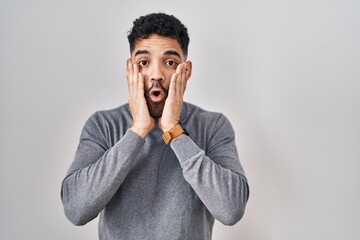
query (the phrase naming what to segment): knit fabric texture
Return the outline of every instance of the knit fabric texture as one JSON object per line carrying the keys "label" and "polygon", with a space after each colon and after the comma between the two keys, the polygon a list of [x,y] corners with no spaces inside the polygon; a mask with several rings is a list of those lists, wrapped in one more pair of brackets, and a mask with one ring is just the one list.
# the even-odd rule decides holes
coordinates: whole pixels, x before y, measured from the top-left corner
{"label": "knit fabric texture", "polygon": [[61,196],[66,217],[75,225],[84,225],[99,215],[99,239],[104,240],[124,239],[129,240],[149,239],[154,240],[210,240],[215,219],[226,225],[232,225],[238,222],[244,213],[249,194],[249,189],[246,177],[239,160],[235,142],[235,135],[231,124],[223,114],[206,111],[192,104],[184,103],[180,119],[190,135],[181,135],[169,144],[165,144],[162,139],[162,130],[157,127],[147,136],[145,140],[129,129],[132,123],[131,112],[128,103],[115,109],[95,112],[86,122],[80,137],[80,142],[73,161],[62,183]]}

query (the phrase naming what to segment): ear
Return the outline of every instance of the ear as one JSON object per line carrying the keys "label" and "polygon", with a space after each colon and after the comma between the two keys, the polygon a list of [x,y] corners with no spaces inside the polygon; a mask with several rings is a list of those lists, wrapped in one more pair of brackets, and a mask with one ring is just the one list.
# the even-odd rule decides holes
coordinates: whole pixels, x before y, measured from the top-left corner
{"label": "ear", "polygon": [[191,76],[192,70],[192,63],[191,61],[187,61],[186,64],[186,80],[189,80]]}

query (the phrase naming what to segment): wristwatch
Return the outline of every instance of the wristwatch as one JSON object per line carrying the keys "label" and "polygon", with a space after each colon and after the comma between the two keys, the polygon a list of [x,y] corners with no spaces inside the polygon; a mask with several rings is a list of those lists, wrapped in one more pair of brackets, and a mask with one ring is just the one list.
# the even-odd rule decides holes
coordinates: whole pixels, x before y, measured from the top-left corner
{"label": "wristwatch", "polygon": [[189,135],[189,134],[180,121],[179,123],[175,125],[176,126],[166,132],[162,135],[162,138],[166,144],[168,144],[174,139],[182,134],[184,134]]}

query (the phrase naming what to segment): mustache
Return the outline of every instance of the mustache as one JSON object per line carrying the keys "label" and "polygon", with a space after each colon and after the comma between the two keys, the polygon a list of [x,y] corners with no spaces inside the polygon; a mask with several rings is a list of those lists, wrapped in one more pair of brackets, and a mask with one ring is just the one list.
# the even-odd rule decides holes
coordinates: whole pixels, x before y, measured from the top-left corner
{"label": "mustache", "polygon": [[155,88],[156,89],[160,89],[167,95],[169,90],[163,87],[161,83],[157,81],[154,81],[154,82],[150,88],[145,89],[145,95],[148,96],[149,96],[151,90]]}

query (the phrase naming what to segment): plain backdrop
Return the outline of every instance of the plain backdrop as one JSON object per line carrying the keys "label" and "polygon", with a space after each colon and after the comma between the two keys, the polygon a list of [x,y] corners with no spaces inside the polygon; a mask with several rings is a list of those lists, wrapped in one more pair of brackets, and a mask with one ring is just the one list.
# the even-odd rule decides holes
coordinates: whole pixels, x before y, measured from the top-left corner
{"label": "plain backdrop", "polygon": [[164,12],[175,15],[188,27],[191,39],[188,58],[193,61],[193,75],[188,84],[185,100],[212,111],[223,112],[230,120],[235,130],[239,154],[251,187],[251,194],[244,218],[234,226],[227,227],[216,221],[213,233],[213,240],[319,240],[360,240],[360,0],[270,1],[225,0],[219,1],[177,1],[63,0],[0,0],[0,149],[1,153],[0,178],[0,240],[24,239],[29,240],[97,239],[97,219],[81,227],[74,226],[65,218],[60,198],[60,186],[77,148],[80,132],[87,118],[97,110],[111,109],[127,102],[128,95],[125,74],[125,63],[129,53],[127,33],[136,17],[153,12]]}

